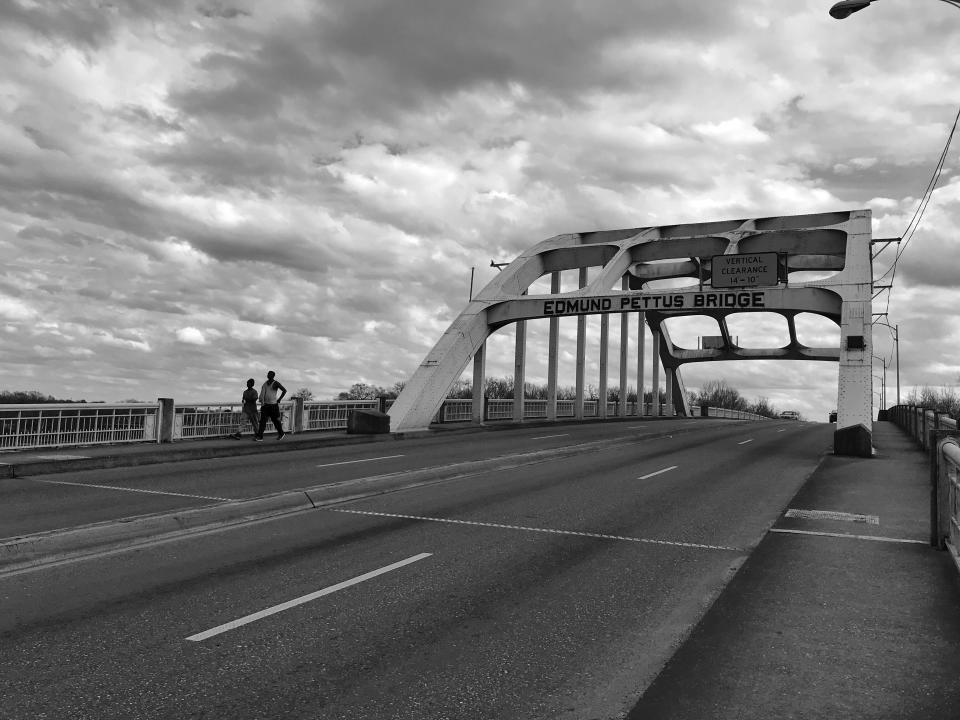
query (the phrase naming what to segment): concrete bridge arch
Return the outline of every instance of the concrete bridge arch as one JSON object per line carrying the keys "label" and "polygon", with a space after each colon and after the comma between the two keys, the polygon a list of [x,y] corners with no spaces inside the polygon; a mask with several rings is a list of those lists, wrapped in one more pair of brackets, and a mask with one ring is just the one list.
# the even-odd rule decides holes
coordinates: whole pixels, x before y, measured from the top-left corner
{"label": "concrete bridge arch", "polygon": [[[576,316],[578,320],[577,391],[583,397],[583,322],[587,315],[601,315],[601,335],[605,337],[610,315],[621,315],[621,338],[627,334],[630,314],[638,317],[638,335],[651,330],[654,352],[664,370],[668,397],[681,415],[689,412],[680,368],[687,363],[732,360],[771,359],[820,360],[838,363],[838,419],[835,452],[866,456],[872,452],[872,304],[871,219],[870,210],[848,211],[564,234],[540,242],[516,258],[469,302],[421,363],[390,410],[392,429],[398,433],[427,427],[455,381],[473,359],[474,420],[481,421],[487,337],[505,326],[517,324],[516,380],[522,391],[526,320],[550,318],[548,384],[555,404],[559,318]],[[754,348],[737,346],[725,324],[730,314],[761,311],[777,313],[786,319],[790,341],[780,348]],[[703,314],[717,320],[721,338],[710,348],[682,348],[673,343],[665,324],[669,318]],[[827,318],[841,327],[838,347],[808,347],[799,342],[794,320],[799,313],[811,313]],[[776,259],[775,274],[749,275],[757,258]],[[566,271],[579,271],[579,287],[561,293],[560,274]],[[528,294],[533,284],[547,275],[552,280],[549,294]],[[825,276],[806,282],[790,282],[791,274],[811,271]],[[738,264],[744,265],[745,277],[713,277],[714,271],[739,273]],[[659,383],[654,362],[654,386]]]}

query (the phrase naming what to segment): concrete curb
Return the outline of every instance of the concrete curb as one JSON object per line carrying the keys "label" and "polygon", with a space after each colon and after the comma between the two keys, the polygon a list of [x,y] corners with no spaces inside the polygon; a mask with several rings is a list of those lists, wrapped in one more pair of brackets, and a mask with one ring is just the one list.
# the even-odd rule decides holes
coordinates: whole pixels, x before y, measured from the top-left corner
{"label": "concrete curb", "polygon": [[[568,447],[557,448],[368,477],[180,511],[108,521],[62,530],[50,531],[14,538],[0,545],[0,574],[11,573],[55,562],[74,559],[118,549],[131,549],[144,544],[179,538],[228,526],[246,523],[436,483],[457,480],[497,470],[506,470],[590,452],[598,452],[609,446],[624,443],[623,439],[605,439]],[[675,435],[679,430],[674,429],[647,437]],[[678,432],[692,432],[693,427]]]}

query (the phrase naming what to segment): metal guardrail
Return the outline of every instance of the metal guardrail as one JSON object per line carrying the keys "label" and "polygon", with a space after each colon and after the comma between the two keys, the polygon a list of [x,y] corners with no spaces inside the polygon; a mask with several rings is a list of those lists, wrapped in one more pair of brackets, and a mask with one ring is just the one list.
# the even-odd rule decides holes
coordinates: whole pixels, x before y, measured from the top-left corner
{"label": "metal guardrail", "polygon": [[[185,440],[224,437],[238,433],[252,435],[253,430],[243,415],[241,403],[202,402],[179,405],[169,402],[166,416],[163,403],[108,404],[90,403],[15,405],[0,405],[0,451],[169,440]],[[293,432],[346,430],[350,410],[363,409],[388,410],[393,401],[385,399],[319,402],[295,400],[280,404],[283,427]],[[434,418],[434,422],[452,423],[472,421],[472,399],[447,399]],[[486,421],[513,420],[514,399],[490,398],[485,404]],[[548,400],[524,400],[524,420],[546,419],[548,415]],[[710,407],[707,416],[743,419],[767,419],[750,413]],[[627,403],[625,417],[652,416],[655,409],[649,402],[639,409],[636,402]],[[574,419],[576,410],[574,400],[558,400],[557,419]],[[587,399],[583,406],[584,418],[600,418],[600,401]],[[617,417],[620,409],[618,402],[607,402],[607,417]],[[675,410],[669,405],[661,404],[660,415],[672,416]],[[694,406],[694,416],[701,416],[701,408]]]}
{"label": "metal guardrail", "polygon": [[948,551],[960,572],[960,523],[960,450],[957,421],[946,414],[927,408],[899,405],[886,411],[887,419],[895,423],[928,452],[930,459],[931,492],[930,497],[930,545],[939,549]]}
{"label": "metal guardrail", "polygon": [[[469,399],[446,399],[434,418],[434,422],[447,423],[472,421],[473,401]],[[491,421],[504,420],[512,420],[514,416],[514,400],[510,398],[488,398],[485,403],[485,420]],[[525,399],[523,406],[525,420],[540,419],[548,419],[548,400],[544,399]],[[576,417],[575,400],[558,400],[556,417],[561,420]],[[600,403],[596,400],[585,400],[583,413],[585,418],[595,418],[600,416]],[[619,403],[610,400],[607,404],[607,417],[619,417]],[[626,412],[624,416],[638,416],[636,401],[626,404]],[[672,408],[662,403],[661,408],[664,415],[672,415]],[[648,402],[644,407],[644,415],[651,415],[653,406]]]}
{"label": "metal guardrail", "polygon": [[347,428],[348,414],[350,410],[361,409],[367,409],[380,410],[380,400],[363,400],[361,401],[343,401],[317,402],[309,401],[304,403],[304,421],[301,429],[310,431],[325,430],[342,430]]}
{"label": "metal guardrail", "polygon": [[157,404],[40,404],[0,405],[0,450],[69,446],[94,444],[142,442],[156,439],[157,433],[159,408]]}
{"label": "metal guardrail", "polygon": [[949,551],[959,571],[960,569],[960,556],[958,552],[960,537],[960,445],[955,437],[949,437],[939,441],[936,454],[937,464],[936,476],[937,484],[937,546]]}

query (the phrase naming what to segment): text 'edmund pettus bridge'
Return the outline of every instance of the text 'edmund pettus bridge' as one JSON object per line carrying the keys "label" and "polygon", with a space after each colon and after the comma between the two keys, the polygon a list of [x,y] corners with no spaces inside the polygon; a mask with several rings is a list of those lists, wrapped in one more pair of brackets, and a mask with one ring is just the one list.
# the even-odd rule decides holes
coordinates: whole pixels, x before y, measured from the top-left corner
{"label": "text 'edmund pettus bridge'", "polygon": [[602,297],[552,299],[543,301],[542,315],[548,316],[663,309],[677,310],[687,308],[705,309],[710,308],[727,308],[758,309],[766,307],[764,293],[759,291],[751,292],[721,292],[681,293],[658,295],[636,295],[620,294]]}

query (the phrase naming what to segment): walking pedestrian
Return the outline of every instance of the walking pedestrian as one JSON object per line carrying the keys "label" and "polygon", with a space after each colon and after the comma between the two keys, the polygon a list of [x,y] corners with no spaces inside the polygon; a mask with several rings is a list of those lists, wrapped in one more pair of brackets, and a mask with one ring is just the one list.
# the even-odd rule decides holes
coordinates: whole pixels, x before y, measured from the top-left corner
{"label": "walking pedestrian", "polygon": [[279,405],[288,390],[275,378],[275,372],[271,369],[267,374],[267,380],[263,383],[259,395],[259,399],[261,403],[259,425],[259,430],[254,440],[262,441],[267,419],[271,420],[277,431],[277,439],[281,440],[286,434],[283,430]]}
{"label": "walking pedestrian", "polygon": [[[249,378],[246,383],[246,388],[242,395],[242,416],[247,418],[251,424],[255,440],[259,434],[259,415],[257,407],[258,393],[254,388],[255,382],[254,378]],[[237,437],[241,438],[241,432],[237,432]]]}

